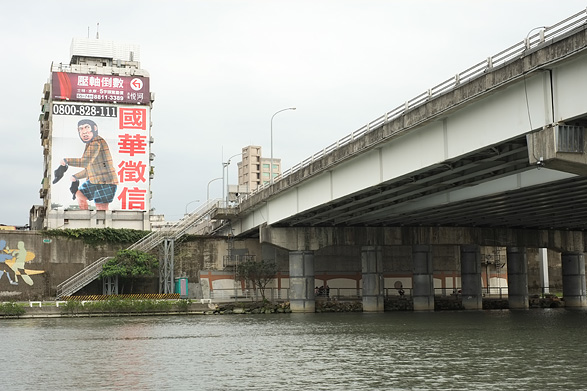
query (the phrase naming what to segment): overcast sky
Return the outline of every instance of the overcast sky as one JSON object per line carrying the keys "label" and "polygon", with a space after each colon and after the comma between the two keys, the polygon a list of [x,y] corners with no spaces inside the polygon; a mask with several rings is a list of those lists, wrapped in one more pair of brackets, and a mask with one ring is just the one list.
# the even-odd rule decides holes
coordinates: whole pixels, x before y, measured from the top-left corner
{"label": "overcast sky", "polygon": [[[140,45],[141,68],[150,72],[152,90],[156,96],[152,113],[155,161],[152,207],[171,221],[181,218],[187,208],[190,212],[206,201],[208,188],[212,199],[222,197],[222,181],[208,182],[223,175],[222,163],[248,145],[262,145],[264,156],[270,157],[271,116],[280,109],[295,106],[298,110],[282,112],[273,120],[274,156],[281,158],[285,170],[390,110],[473,65],[524,39],[532,28],[554,24],[586,8],[587,0],[542,1],[487,0],[404,0],[271,0],[109,1],[5,1],[0,10],[1,54],[0,69],[3,81],[0,96],[1,171],[0,224],[26,225],[30,208],[41,203],[39,192],[43,175],[43,158],[38,121],[43,84],[49,79],[51,63],[69,63],[72,37],[96,36],[98,22],[100,39]],[[225,175],[233,185],[237,182],[236,156]]]}

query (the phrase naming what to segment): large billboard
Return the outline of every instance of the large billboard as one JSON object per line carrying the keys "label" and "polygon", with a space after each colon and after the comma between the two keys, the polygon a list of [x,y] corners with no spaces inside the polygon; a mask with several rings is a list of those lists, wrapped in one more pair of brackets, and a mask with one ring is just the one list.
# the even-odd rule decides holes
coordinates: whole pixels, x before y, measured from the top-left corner
{"label": "large billboard", "polygon": [[50,208],[149,211],[150,141],[150,106],[62,102],[52,102],[52,146]]}
{"label": "large billboard", "polygon": [[150,104],[149,77],[84,74],[61,72],[52,72],[52,98],[55,100],[63,100],[89,102],[104,102],[144,104]]}

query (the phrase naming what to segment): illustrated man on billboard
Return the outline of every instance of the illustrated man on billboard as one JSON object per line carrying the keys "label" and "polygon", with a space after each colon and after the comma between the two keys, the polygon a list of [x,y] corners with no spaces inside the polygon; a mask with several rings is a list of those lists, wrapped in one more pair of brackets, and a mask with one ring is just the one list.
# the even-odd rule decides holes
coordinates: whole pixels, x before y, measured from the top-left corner
{"label": "illustrated man on billboard", "polygon": [[[94,200],[97,210],[108,210],[109,205],[113,200],[117,190],[118,179],[107,142],[103,138],[98,135],[98,127],[96,123],[89,119],[83,119],[78,122],[78,134],[82,142],[86,144],[84,152],[81,158],[65,158],[61,160],[62,172],[66,170],[68,166],[78,167],[82,167],[83,170],[71,176],[72,185],[71,190],[78,202],[80,209],[84,210],[88,210],[88,201]],[[79,185],[79,180],[87,177],[86,181]]]}

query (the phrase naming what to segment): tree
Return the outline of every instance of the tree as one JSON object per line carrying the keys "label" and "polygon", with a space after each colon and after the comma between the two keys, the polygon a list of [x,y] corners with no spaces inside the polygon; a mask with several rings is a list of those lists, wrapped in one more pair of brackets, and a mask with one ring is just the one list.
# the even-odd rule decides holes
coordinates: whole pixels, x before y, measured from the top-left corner
{"label": "tree", "polygon": [[[128,278],[131,284],[130,289],[130,293],[132,293],[135,279],[142,278],[153,277],[158,270],[160,264],[154,255],[140,251],[134,250],[119,250],[116,256],[108,260],[103,266],[102,272],[100,274],[100,278],[105,278],[118,276],[124,278]],[[124,290],[124,286],[123,286],[120,293]]]}
{"label": "tree", "polygon": [[274,261],[260,260],[262,261],[248,260],[236,266],[237,267],[236,274],[237,279],[241,281],[249,282],[257,289],[258,289],[264,302],[266,300],[265,295],[265,289],[269,282],[274,279],[277,273],[277,265]]}

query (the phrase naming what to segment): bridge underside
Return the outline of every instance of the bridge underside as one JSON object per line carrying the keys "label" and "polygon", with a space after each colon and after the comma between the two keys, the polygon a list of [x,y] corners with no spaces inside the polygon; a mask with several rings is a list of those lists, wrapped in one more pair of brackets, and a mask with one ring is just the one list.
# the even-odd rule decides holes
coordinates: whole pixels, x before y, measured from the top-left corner
{"label": "bridge underside", "polygon": [[[527,137],[523,136],[475,153],[422,170],[409,176],[396,179],[320,206],[278,222],[274,227],[394,227],[409,226],[498,227],[537,229],[585,230],[587,211],[587,177],[549,169],[549,162],[530,163],[540,159],[529,156]],[[476,192],[487,195],[475,196]]]}

